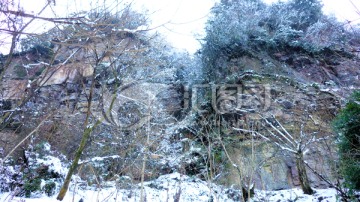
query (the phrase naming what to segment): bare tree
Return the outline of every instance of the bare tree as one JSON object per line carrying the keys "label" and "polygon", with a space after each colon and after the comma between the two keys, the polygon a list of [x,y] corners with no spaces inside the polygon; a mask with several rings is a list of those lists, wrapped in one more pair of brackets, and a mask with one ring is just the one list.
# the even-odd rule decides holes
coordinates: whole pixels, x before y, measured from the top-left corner
{"label": "bare tree", "polygon": [[[49,39],[44,39],[41,34],[28,31],[27,30],[31,25],[36,23],[36,20],[50,22],[54,27],[63,24],[81,24],[80,20],[84,17],[79,16],[71,17],[56,17],[50,18],[41,16],[44,11],[48,10],[55,1],[48,1],[34,14],[27,13],[22,6],[22,0],[16,1],[0,1],[0,31],[1,43],[3,47],[7,47],[7,43],[10,43],[8,54],[4,56],[5,60],[0,67],[0,89],[5,92],[8,87],[3,85],[9,82],[4,80],[4,76],[7,74],[9,69],[15,66],[13,63],[14,55],[15,53],[20,51],[19,46],[24,36],[37,37],[45,41],[49,41]],[[14,116],[21,112],[18,110],[12,110],[10,111],[2,111],[0,119],[0,131],[1,131],[8,126]],[[22,99],[18,100],[17,104],[18,105],[12,108],[20,109],[34,94],[35,88],[28,90],[27,93],[23,92],[24,88],[19,86],[19,90],[22,95]],[[51,67],[54,60],[54,57],[49,59],[49,61],[44,63]],[[13,99],[18,99],[15,97],[11,97],[2,95],[1,100],[3,101],[8,98]]]}
{"label": "bare tree", "polygon": [[266,134],[256,131],[240,129],[241,128],[233,128],[239,131],[252,133],[268,141],[283,150],[289,152],[294,155],[296,161],[296,165],[299,177],[300,184],[302,189],[304,193],[310,195],[314,193],[313,189],[311,187],[306,170],[306,166],[304,158],[304,155],[308,150],[309,145],[320,140],[320,139],[316,137],[316,132],[310,133],[306,133],[304,130],[304,124],[301,124],[299,134],[292,134],[276,119],[274,115],[270,115],[272,116],[269,118],[262,117],[263,125],[266,129]]}
{"label": "bare tree", "polygon": [[[73,13],[74,17],[64,18],[47,18],[40,15],[51,3],[47,2],[43,9],[35,15],[27,13],[22,9],[19,2],[15,5],[2,0],[0,12],[4,17],[1,23],[1,32],[12,37],[10,50],[5,63],[2,67],[1,76],[1,82],[5,73],[13,66],[13,57],[21,35],[28,35],[29,49],[38,43],[47,43],[52,45],[47,49],[54,53],[44,62],[40,56],[38,64],[45,66],[40,76],[33,78],[31,86],[27,91],[25,98],[18,102],[17,109],[21,109],[24,105],[40,88],[55,84],[73,82],[80,83],[86,102],[85,107],[86,117],[82,126],[83,130],[82,138],[58,198],[60,200],[64,197],[73,174],[76,170],[79,160],[94,129],[100,124],[105,122],[116,125],[115,118],[109,113],[113,108],[118,92],[144,79],[149,79],[155,75],[159,66],[164,66],[160,52],[160,42],[158,49],[156,44],[160,41],[153,40],[158,36],[142,34],[146,28],[147,19],[145,15],[133,11],[130,5],[123,6],[121,1],[109,8],[105,6],[94,8],[86,13]],[[27,33],[25,28],[36,19],[53,23],[54,27],[45,34]],[[1,132],[11,122],[11,118],[16,115],[16,110],[5,111],[1,119]],[[109,102],[108,108],[101,112],[99,117],[92,109],[96,104],[104,106],[104,100]],[[59,74],[64,77],[61,81],[56,79]],[[110,96],[106,98],[106,91]],[[103,98],[99,103],[99,96]],[[145,157],[144,166],[146,161]]]}

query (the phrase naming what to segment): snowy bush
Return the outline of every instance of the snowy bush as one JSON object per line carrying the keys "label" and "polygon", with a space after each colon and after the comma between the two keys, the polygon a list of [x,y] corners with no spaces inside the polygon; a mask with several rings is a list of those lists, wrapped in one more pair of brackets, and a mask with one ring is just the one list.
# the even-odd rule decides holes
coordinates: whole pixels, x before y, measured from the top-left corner
{"label": "snowy bush", "polygon": [[263,27],[258,26],[262,18],[264,4],[259,1],[235,1],[237,2],[228,1],[215,5],[212,11],[213,16],[210,19],[207,24],[206,31],[205,43],[202,48],[203,60],[206,68],[204,73],[213,78],[217,74],[215,68],[214,68],[216,60],[220,55],[226,55],[230,57],[235,57],[247,54],[251,51],[251,46],[258,46],[257,42],[261,42],[261,39],[266,38],[266,33]]}
{"label": "snowy bush", "polygon": [[289,3],[289,12],[293,12],[292,25],[293,28],[299,30],[306,30],[307,28],[321,19],[323,15],[322,12],[322,5],[320,1],[318,0],[291,0]]}
{"label": "snowy bush", "polygon": [[[20,195],[24,195],[27,197],[35,196],[39,196],[43,194],[50,196],[55,194],[56,190],[60,185],[62,178],[66,173],[66,170],[62,164],[60,159],[63,155],[57,154],[50,150],[50,146],[47,142],[36,145],[35,147],[30,147],[28,151],[25,151],[25,155],[27,160],[27,165],[23,172],[23,178],[24,184],[22,188]],[[57,155],[59,157],[53,157]]]}
{"label": "snowy bush", "polygon": [[[5,192],[13,191],[13,194],[18,196],[33,197],[39,197],[44,194],[50,196],[54,194],[60,185],[62,178],[66,173],[66,171],[62,164],[60,159],[62,155],[56,154],[50,150],[50,145],[47,143],[43,143],[30,148],[25,151],[25,158],[22,164],[18,165],[9,160],[0,168],[0,191]],[[54,157],[55,155],[60,157]]]}
{"label": "snowy bush", "polygon": [[21,171],[20,170],[21,167],[19,166],[11,165],[14,164],[10,161],[6,161],[0,168],[0,192],[7,192],[15,190],[15,189],[23,184],[22,175]]}
{"label": "snowy bush", "polygon": [[310,52],[316,52],[326,48],[340,49],[345,47],[347,39],[346,33],[342,25],[335,20],[337,19],[330,18],[326,18],[322,20],[315,23],[308,28],[305,34],[302,39],[303,46]]}
{"label": "snowy bush", "polygon": [[329,48],[340,50],[345,47],[347,39],[345,31],[342,25],[333,18],[324,16],[321,10],[322,6],[319,0],[294,0],[286,2],[280,2],[269,5],[264,4],[260,1],[251,1],[245,0],[227,1],[223,0],[213,8],[211,17],[207,24],[205,42],[202,48],[202,57],[204,64],[204,70],[210,80],[221,78],[228,73],[223,69],[227,59],[239,58],[243,56],[258,57],[261,53],[292,52],[298,52],[321,53],[322,49]]}

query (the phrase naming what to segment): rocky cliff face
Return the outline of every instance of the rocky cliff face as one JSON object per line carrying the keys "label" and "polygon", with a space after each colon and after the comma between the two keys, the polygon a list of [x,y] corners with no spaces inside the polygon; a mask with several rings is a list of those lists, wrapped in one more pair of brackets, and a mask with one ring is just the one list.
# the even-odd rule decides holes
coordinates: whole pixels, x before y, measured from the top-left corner
{"label": "rocky cliff face", "polygon": [[[241,96],[238,100],[241,106],[238,106],[224,115],[224,122],[222,127],[224,131],[222,137],[227,140],[227,147],[230,157],[240,168],[244,179],[240,179],[238,170],[230,165],[230,170],[224,181],[229,185],[243,183],[242,180],[252,180],[258,189],[275,190],[289,188],[299,185],[298,176],[295,163],[295,159],[293,155],[285,150],[258,136],[253,136],[248,133],[236,130],[237,128],[257,131],[266,136],[270,136],[269,132],[265,129],[269,127],[263,124],[262,117],[270,117],[274,116],[286,129],[291,135],[295,139],[299,137],[301,133],[309,134],[308,138],[315,138],[319,140],[308,147],[308,151],[305,157],[311,167],[323,173],[331,173],[332,168],[327,155],[335,152],[334,144],[331,148],[327,148],[323,145],[331,145],[335,137],[332,131],[331,122],[340,108],[340,101],[337,96],[329,92],[325,92],[314,86],[297,82],[291,79],[281,76],[264,76],[253,74],[246,74],[239,78],[241,92]],[[308,170],[313,186],[318,187],[326,186],[321,180]]]}
{"label": "rocky cliff face", "polygon": [[[175,124],[182,109],[182,95],[179,85],[174,83],[175,69],[168,68],[158,72],[156,76],[151,78],[156,81],[123,80],[121,84],[114,82],[116,78],[112,74],[95,75],[94,67],[80,62],[63,65],[58,65],[42,73],[37,83],[31,83],[27,86],[29,80],[21,79],[14,80],[10,71],[3,83],[6,88],[6,95],[2,97],[3,102],[9,102],[8,110],[12,110],[26,98],[24,104],[19,107],[20,113],[13,118],[22,123],[22,127],[14,130],[7,128],[1,131],[1,141],[0,145],[5,155],[32,130],[36,127],[39,122],[49,115],[51,115],[39,128],[31,144],[37,144],[44,141],[49,142],[52,148],[66,155],[70,161],[77,148],[83,133],[85,117],[88,110],[89,92],[93,91],[91,103],[91,123],[100,120],[101,124],[94,131],[83,156],[82,171],[78,174],[91,183],[95,183],[94,170],[100,174],[98,180],[108,180],[117,175],[124,175],[131,176],[132,180],[138,181],[141,176],[141,167],[145,148],[150,156],[148,160],[149,164],[145,171],[146,179],[151,179],[160,175],[171,172],[172,167],[168,165],[168,159],[163,155],[171,150],[165,142],[171,142],[170,135],[165,132],[167,128]],[[15,158],[22,157],[24,148],[31,142],[26,140],[25,145],[14,154]],[[27,85],[8,85],[13,81]],[[25,97],[33,89],[34,96]],[[95,77],[96,85],[92,85],[91,78]],[[103,157],[98,159],[93,157]]]}
{"label": "rocky cliff face", "polygon": [[[236,129],[255,130],[265,135],[269,135],[262,118],[274,116],[295,139],[303,133],[319,140],[308,146],[305,158],[310,167],[331,177],[335,150],[334,141],[335,137],[331,127],[331,122],[341,107],[342,101],[351,90],[360,86],[358,77],[360,73],[358,56],[338,52],[336,57],[332,54],[319,57],[306,55],[305,53],[276,53],[272,55],[243,56],[235,58],[219,57],[217,63],[220,67],[217,79],[213,84],[197,84],[186,86],[175,82],[175,69],[169,68],[161,70],[152,78],[146,81],[131,79],[121,81],[121,85],[117,86],[116,79],[112,74],[97,74],[97,69],[81,62],[70,63],[40,74],[41,65],[31,71],[31,75],[41,75],[42,80],[37,83],[32,83],[27,80],[12,76],[15,72],[7,72],[3,85],[6,89],[2,101],[18,102],[32,89],[33,85],[40,86],[34,93],[21,107],[22,112],[14,118],[24,123],[21,131],[8,129],[1,131],[1,146],[6,154],[14,145],[7,142],[18,142],[35,127],[48,113],[53,115],[38,129],[36,141],[46,140],[55,149],[65,154],[71,159],[79,143],[84,126],[85,115],[88,109],[88,97],[92,87],[90,79],[94,74],[97,82],[94,86],[91,112],[93,121],[97,119],[102,121],[101,125],[95,129],[84,155],[79,175],[90,183],[96,183],[96,180],[110,180],[120,175],[130,176],[135,182],[140,179],[142,172],[141,166],[147,153],[147,166],[144,173],[146,179],[151,179],[160,175],[177,171],[205,179],[209,177],[209,160],[213,160],[213,173],[215,181],[229,186],[253,182],[257,188],[274,190],[299,186],[298,175],[293,155],[260,137]],[[308,169],[312,185],[316,187],[327,186]],[[209,118],[217,117],[220,121],[206,122]],[[6,110],[13,110],[10,103]],[[105,62],[100,68],[106,67]]]}
{"label": "rocky cliff face", "polygon": [[[274,123],[279,122],[289,134],[295,138],[308,134],[308,141],[312,138],[319,140],[308,146],[305,159],[311,169],[307,170],[312,186],[317,187],[328,186],[310,170],[315,170],[326,175],[331,179],[336,168],[336,136],[333,132],[331,122],[337,114],[345,100],[353,90],[360,88],[358,77],[360,73],[359,56],[345,51],[324,49],[316,53],[310,53],[304,50],[289,49],[282,52],[260,52],[239,53],[233,50],[232,55],[225,53],[219,53],[212,63],[213,69],[207,70],[213,75],[214,83],[219,84],[209,88],[211,96],[204,99],[211,103],[211,109],[207,107],[207,112],[202,112],[201,120],[217,117],[218,121],[207,122],[210,126],[212,133],[220,133],[223,140],[219,142],[218,137],[205,135],[209,129],[202,131],[202,137],[212,141],[215,150],[224,151],[224,144],[228,153],[219,153],[214,163],[226,165],[217,169],[227,170],[219,173],[219,181],[228,185],[238,185],[252,183],[259,189],[283,189],[300,185],[294,156],[285,148],[264,140],[272,135],[268,129],[269,125],[264,123],[264,119]],[[244,132],[243,130],[260,132],[263,137],[251,132]],[[280,128],[279,124],[274,126]]]}
{"label": "rocky cliff face", "polygon": [[236,81],[236,77],[244,72],[248,71],[262,74],[277,75],[288,77],[297,82],[308,84],[313,84],[318,86],[322,89],[327,89],[339,96],[346,98],[353,89],[357,89],[360,85],[358,77],[360,73],[359,64],[359,59],[358,55],[343,51],[338,51],[329,49],[325,49],[317,53],[309,53],[305,51],[297,50],[288,50],[288,52],[281,52],[271,53],[261,52],[233,57],[219,54],[219,58],[214,62],[217,69],[213,70],[216,75],[216,82],[224,83],[233,83]]}

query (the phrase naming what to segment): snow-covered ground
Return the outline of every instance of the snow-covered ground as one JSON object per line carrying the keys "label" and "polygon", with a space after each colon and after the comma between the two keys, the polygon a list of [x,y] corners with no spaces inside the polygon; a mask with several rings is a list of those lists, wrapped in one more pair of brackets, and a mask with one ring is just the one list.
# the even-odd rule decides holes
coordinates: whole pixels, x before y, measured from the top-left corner
{"label": "snow-covered ground", "polygon": [[[222,189],[221,187],[210,184],[204,181],[177,173],[166,175],[164,175],[155,180],[144,183],[146,201],[174,201],[178,196],[181,201],[209,201],[211,195],[216,201],[234,201],[228,195],[232,196],[232,193],[227,189]],[[140,200],[140,183],[135,187],[128,189],[118,189],[115,182],[104,185],[103,188],[91,188],[81,189],[80,187],[73,184],[71,189],[67,194],[63,201],[72,201],[79,202],[77,201],[91,202],[104,201],[108,202],[123,201],[135,202]],[[0,201],[18,201],[41,202],[46,202],[57,201],[56,196],[48,197],[45,195],[39,196],[39,198],[21,198],[15,197],[13,198],[11,193],[0,193]]]}
{"label": "snow-covered ground", "polygon": [[[227,188],[192,177],[178,173],[171,174],[163,175],[156,179],[144,183],[144,192],[145,200],[149,202],[165,202],[178,201],[185,202],[189,201],[202,202],[217,201],[221,202],[242,201],[241,191]],[[130,178],[123,176],[114,181],[100,183],[100,185],[90,187],[75,174],[70,185],[70,188],[63,201],[68,202],[131,202],[140,201],[141,189],[141,184],[132,184]],[[250,200],[253,202],[287,202],[291,201],[304,202],[337,202],[336,189],[317,189],[315,195],[304,195],[300,189],[288,189],[290,190],[271,191],[255,190],[255,196]],[[54,157],[48,144],[44,144],[43,148],[49,155],[42,156],[36,153],[28,153],[29,165],[35,166],[38,165],[46,165],[51,171],[55,172],[64,177],[67,172],[67,167],[58,157]],[[56,194],[50,197],[43,192],[39,191],[31,194],[31,198],[14,197],[14,192],[0,192],[0,202],[56,202]],[[9,176],[4,174],[0,175],[2,181],[11,182],[11,171]],[[55,182],[57,183],[55,193],[58,193],[61,185],[56,179]],[[103,158],[94,158],[89,161],[100,160]],[[5,167],[11,170],[13,167]],[[9,179],[4,178],[9,177]]]}
{"label": "snow-covered ground", "polygon": [[[241,201],[241,197],[238,192],[208,183],[204,181],[177,173],[166,175],[164,175],[155,180],[144,183],[146,201],[153,201],[157,202],[166,201],[176,201],[176,198],[181,199],[178,201],[207,201]],[[63,201],[68,202],[72,201],[77,202],[81,201],[86,202],[112,202],[119,201],[134,202],[140,200],[140,183],[137,187],[130,189],[118,189],[115,182],[103,186],[102,188],[92,188],[82,189],[78,186],[73,185]],[[255,190],[255,197],[251,200],[254,202],[272,201],[277,202],[286,202],[290,201],[305,202],[316,202],[320,201],[327,202],[336,202],[336,191],[333,189],[318,189],[314,195],[304,195],[300,189],[289,189],[291,190],[271,191],[267,191]],[[37,198],[26,198],[12,197],[12,193],[0,193],[0,201],[39,202],[56,202],[56,195],[49,197],[45,195],[42,195]]]}
{"label": "snow-covered ground", "polygon": [[302,202],[336,202],[336,190],[334,189],[315,189],[316,193],[313,195],[304,195],[301,189],[288,189],[290,190],[270,191],[260,191],[262,190],[255,191],[256,196],[254,197],[253,201],[262,201],[267,202],[265,201],[274,202],[287,202],[291,201]]}

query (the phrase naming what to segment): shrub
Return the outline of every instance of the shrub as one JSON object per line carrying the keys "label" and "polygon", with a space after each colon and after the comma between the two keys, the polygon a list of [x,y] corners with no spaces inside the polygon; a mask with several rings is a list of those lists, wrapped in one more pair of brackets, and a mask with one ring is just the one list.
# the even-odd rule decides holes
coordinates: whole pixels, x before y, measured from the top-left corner
{"label": "shrub", "polygon": [[46,35],[41,38],[32,36],[29,36],[21,40],[20,45],[21,43],[21,49],[22,53],[30,53],[37,56],[47,59],[49,59],[53,56],[54,52],[53,51],[54,45],[47,41],[48,39],[45,37],[51,37],[47,35]]}
{"label": "shrub", "polygon": [[27,71],[24,66],[20,65],[16,65],[14,68],[15,73],[18,78],[23,78],[27,76]]}
{"label": "shrub", "polygon": [[41,190],[41,180],[40,178],[36,178],[34,179],[33,179],[25,181],[23,188],[23,190],[25,193],[25,197],[31,197],[31,193],[37,192]]}

